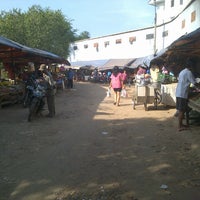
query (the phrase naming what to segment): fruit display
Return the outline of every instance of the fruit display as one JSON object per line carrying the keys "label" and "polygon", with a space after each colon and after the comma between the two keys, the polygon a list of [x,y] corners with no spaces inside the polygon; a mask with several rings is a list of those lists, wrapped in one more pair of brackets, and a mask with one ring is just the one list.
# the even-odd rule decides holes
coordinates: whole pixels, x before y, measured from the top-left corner
{"label": "fruit display", "polygon": [[10,81],[4,80],[2,81],[0,81],[0,105],[1,107],[5,105],[19,103],[23,97],[24,90],[23,86],[19,85],[13,85]]}
{"label": "fruit display", "polygon": [[189,107],[198,112],[200,112],[200,92],[198,91],[193,92],[191,95],[190,93],[189,104],[188,102]]}

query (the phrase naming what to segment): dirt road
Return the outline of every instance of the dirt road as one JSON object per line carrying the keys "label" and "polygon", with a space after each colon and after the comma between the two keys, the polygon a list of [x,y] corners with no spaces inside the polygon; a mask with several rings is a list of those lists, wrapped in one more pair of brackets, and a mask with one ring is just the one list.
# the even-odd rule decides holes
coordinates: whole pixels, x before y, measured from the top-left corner
{"label": "dirt road", "polygon": [[106,97],[106,86],[97,84],[86,83],[75,83],[75,90],[59,91],[56,96],[56,117],[52,119],[42,117],[31,122],[27,122],[27,110],[18,105],[7,107],[0,110],[0,200],[200,200],[200,127],[192,125],[188,131],[177,132],[177,119],[173,117],[175,109],[162,109],[145,111],[143,105],[136,106],[136,110],[132,109],[131,97],[133,92],[133,87],[128,88],[128,98],[122,98],[120,107],[113,106],[113,99]]}

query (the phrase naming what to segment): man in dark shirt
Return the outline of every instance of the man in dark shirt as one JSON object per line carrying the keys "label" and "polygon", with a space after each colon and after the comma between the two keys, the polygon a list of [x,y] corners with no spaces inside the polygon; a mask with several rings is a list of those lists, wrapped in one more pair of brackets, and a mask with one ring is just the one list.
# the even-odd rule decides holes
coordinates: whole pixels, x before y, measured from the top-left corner
{"label": "man in dark shirt", "polygon": [[72,69],[73,68],[69,68],[69,71],[67,73],[67,88],[71,88],[72,90],[73,86],[74,73]]}
{"label": "man in dark shirt", "polygon": [[54,93],[55,86],[53,78],[51,74],[47,69],[45,64],[41,64],[39,70],[40,72],[41,70],[42,76],[44,79],[46,83],[47,88],[47,92],[46,94],[47,98],[47,102],[49,113],[45,116],[47,117],[51,117],[51,118],[55,116],[55,91]]}

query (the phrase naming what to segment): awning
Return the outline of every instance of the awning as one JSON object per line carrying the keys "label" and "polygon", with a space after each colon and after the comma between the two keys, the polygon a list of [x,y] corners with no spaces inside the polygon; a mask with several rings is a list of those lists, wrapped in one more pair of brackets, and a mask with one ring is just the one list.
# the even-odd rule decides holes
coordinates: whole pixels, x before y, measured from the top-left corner
{"label": "awning", "polygon": [[165,53],[169,54],[173,52],[177,52],[175,53],[185,55],[188,57],[189,56],[196,56],[200,57],[200,28],[199,28],[194,31],[186,35],[181,36],[181,37],[176,40],[169,46],[167,52]]}
{"label": "awning", "polygon": [[70,65],[70,63],[65,59],[53,53],[38,49],[28,47],[20,44],[16,42],[0,36],[0,61],[4,63],[4,64],[8,64],[12,66],[16,64],[26,65],[28,62],[32,62],[40,64],[41,63],[46,63],[44,64],[53,63],[64,63]]}
{"label": "awning", "polygon": [[65,71],[67,69],[71,69],[69,68],[76,70],[80,69],[80,66],[77,66],[67,65],[60,64],[56,66],[59,68],[62,68],[60,69]]}
{"label": "awning", "polygon": [[127,66],[133,59],[134,58],[130,58],[128,59],[110,59],[102,66],[98,68],[100,71],[112,69],[114,66],[119,66],[117,67],[123,68]]}
{"label": "awning", "polygon": [[71,62],[72,67],[73,66],[85,67],[89,66],[88,67],[90,66],[97,67],[103,66],[107,61],[108,63],[108,59],[103,59],[105,60],[96,60],[82,61]]}
{"label": "awning", "polygon": [[64,68],[66,71],[66,69],[70,69],[70,68],[74,70],[81,70],[79,69],[88,70],[93,70],[97,67],[91,66],[81,66],[67,65],[63,65],[61,64],[57,66],[60,68]]}
{"label": "awning", "polygon": [[167,48],[161,50],[151,59],[150,64],[151,65],[158,65],[159,66],[164,65],[165,61],[164,62],[164,57],[166,54],[165,53],[167,52]]}
{"label": "awning", "polygon": [[[170,45],[167,48],[162,50],[163,52],[159,53],[161,54],[157,56],[151,61],[158,64],[159,62],[164,64],[167,69],[172,72],[176,75],[178,75],[181,70],[183,69],[188,58],[193,59],[196,63],[200,62],[200,28],[199,28],[194,31],[188,34],[182,36],[176,40]],[[200,74],[200,72],[199,67],[196,68],[197,72],[195,72]]]}
{"label": "awning", "polygon": [[150,62],[153,57],[153,55],[148,55],[150,56],[140,57],[135,59],[131,64],[126,67],[134,69],[136,68],[140,65],[141,65],[147,68],[148,67],[150,66]]}

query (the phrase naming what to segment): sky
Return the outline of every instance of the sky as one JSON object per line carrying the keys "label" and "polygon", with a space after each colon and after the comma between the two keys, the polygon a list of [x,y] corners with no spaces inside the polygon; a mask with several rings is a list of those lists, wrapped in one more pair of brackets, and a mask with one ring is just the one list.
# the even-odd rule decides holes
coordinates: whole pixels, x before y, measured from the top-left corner
{"label": "sky", "polygon": [[151,26],[153,26],[154,22],[154,7],[148,4],[148,0],[1,0],[0,6],[0,10],[8,12],[14,9],[21,9],[21,11],[26,12],[31,6],[36,5],[40,5],[43,9],[48,8],[52,10],[61,10],[66,19],[71,21],[72,27],[77,30],[77,35],[84,31],[89,31],[91,38],[100,37],[112,34],[130,31]]}

